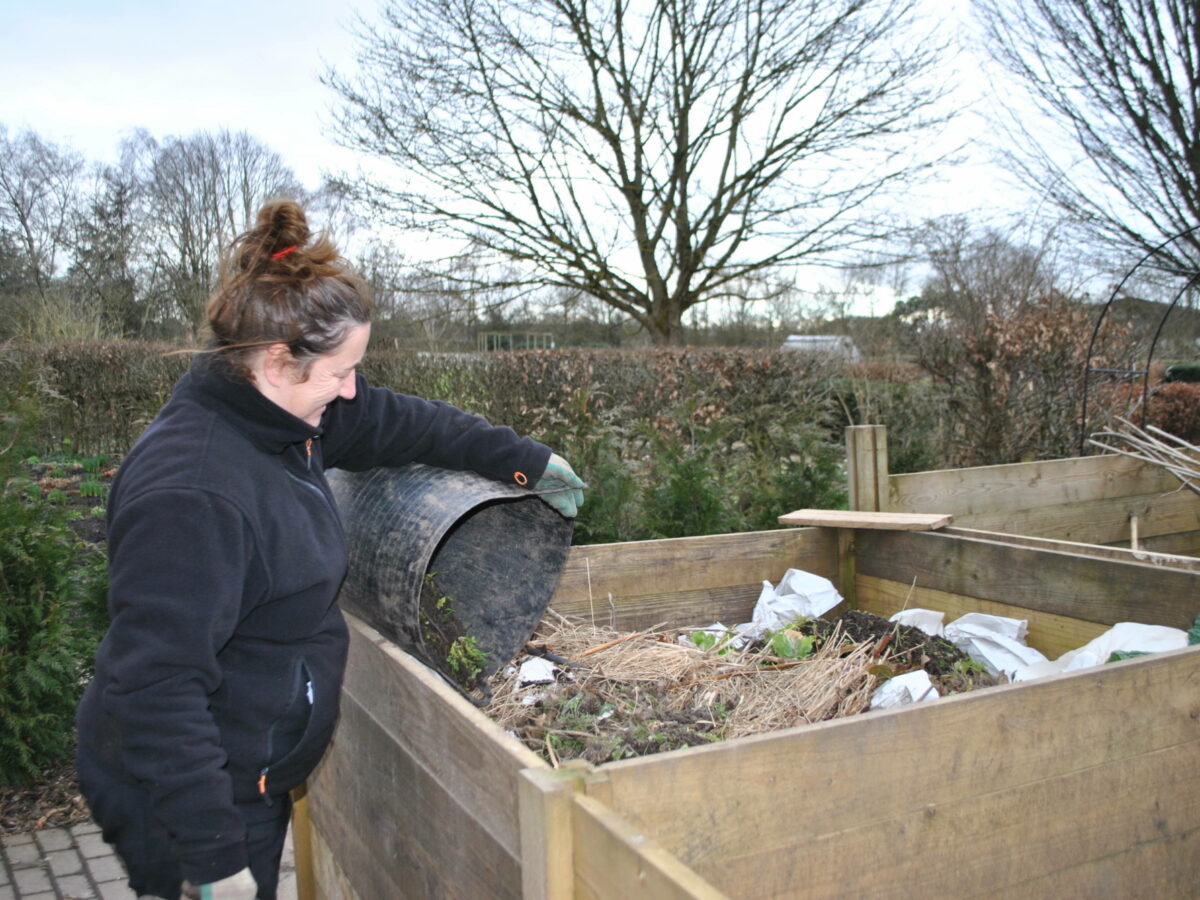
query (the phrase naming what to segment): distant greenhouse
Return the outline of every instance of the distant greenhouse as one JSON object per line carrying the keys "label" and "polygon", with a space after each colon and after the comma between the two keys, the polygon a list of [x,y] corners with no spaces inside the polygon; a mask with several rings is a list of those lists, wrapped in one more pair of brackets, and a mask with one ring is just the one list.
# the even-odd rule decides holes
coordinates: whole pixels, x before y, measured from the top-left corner
{"label": "distant greenhouse", "polygon": [[782,350],[823,356],[841,362],[856,363],[861,361],[861,354],[850,337],[845,335],[789,335],[781,346]]}

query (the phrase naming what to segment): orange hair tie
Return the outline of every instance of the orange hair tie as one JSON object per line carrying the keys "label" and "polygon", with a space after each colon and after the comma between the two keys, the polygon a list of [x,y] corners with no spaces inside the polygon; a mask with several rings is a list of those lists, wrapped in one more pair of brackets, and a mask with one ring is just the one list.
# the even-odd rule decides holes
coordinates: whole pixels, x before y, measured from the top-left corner
{"label": "orange hair tie", "polygon": [[271,259],[276,260],[281,259],[297,249],[297,245],[292,245],[272,254]]}

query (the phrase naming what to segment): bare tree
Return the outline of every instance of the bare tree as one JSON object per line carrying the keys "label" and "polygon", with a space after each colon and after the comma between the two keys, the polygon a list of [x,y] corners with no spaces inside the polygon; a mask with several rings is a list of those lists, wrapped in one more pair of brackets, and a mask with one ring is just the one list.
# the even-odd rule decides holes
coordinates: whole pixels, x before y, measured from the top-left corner
{"label": "bare tree", "polygon": [[941,49],[916,28],[913,0],[437,0],[389,0],[380,26],[359,25],[359,70],[354,77],[332,72],[325,79],[342,98],[338,136],[347,146],[395,163],[394,175],[359,176],[358,196],[398,223],[465,240],[519,264],[523,281],[585,292],[638,321],[658,344],[679,341],[682,313],[760,271],[803,261],[824,260],[882,235],[881,218],[864,215],[871,203],[923,167],[911,140],[935,121],[930,110],[940,91],[930,76]]}
{"label": "bare tree", "polygon": [[83,160],[78,154],[46,141],[33,132],[27,131],[10,140],[5,128],[0,124],[0,228],[21,254],[26,275],[38,297],[44,300],[51,289],[60,255],[70,242],[70,228],[76,196],[76,183],[84,168]]}
{"label": "bare tree", "polygon": [[161,309],[171,311],[196,335],[204,322],[204,308],[214,286],[220,255],[232,238],[250,224],[260,205],[274,195],[304,199],[304,191],[278,154],[247,134],[222,131],[215,134],[201,132],[187,138],[168,138],[160,145],[144,133],[133,140],[141,146],[148,234],[147,261],[151,268],[151,293]]}
{"label": "bare tree", "polygon": [[[1072,454],[1078,434],[1083,367],[1094,314],[1084,303],[1057,253],[1062,240],[1052,232],[1028,241],[993,230],[976,231],[962,217],[931,222],[918,238],[931,272],[920,297],[897,305],[896,314],[912,328],[919,364],[931,374],[945,404],[947,454],[952,465],[981,465],[1014,462],[1029,458],[1051,458]],[[1121,354],[1127,346],[1128,333],[1110,325],[1102,336],[1102,354]]]}
{"label": "bare tree", "polygon": [[[1013,107],[1015,145],[1008,158],[1050,201],[1104,245],[1142,254],[1181,232],[1200,226],[1200,8],[1194,0],[975,0],[988,31],[988,46],[994,58],[1018,77],[1046,118],[1031,119],[1028,108]],[[1169,265],[1194,267],[1200,256],[1200,228],[1163,251]]]}

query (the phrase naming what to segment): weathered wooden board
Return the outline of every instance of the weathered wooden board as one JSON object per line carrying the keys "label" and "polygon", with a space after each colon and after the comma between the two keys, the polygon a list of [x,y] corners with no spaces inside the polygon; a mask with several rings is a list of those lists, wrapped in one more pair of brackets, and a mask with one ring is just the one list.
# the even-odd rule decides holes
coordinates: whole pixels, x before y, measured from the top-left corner
{"label": "weathered wooden board", "polygon": [[1142,548],[1148,551],[1153,552],[1181,555],[1200,558],[1200,530],[1176,534],[1152,535],[1143,539],[1141,543]]}
{"label": "weathered wooden board", "polygon": [[818,529],[789,529],[775,531],[573,547],[550,604],[556,612],[622,628],[639,629],[665,623],[679,625],[707,624],[716,621],[747,621],[765,579],[777,583],[789,567],[801,568],[832,579],[838,577],[837,535]]}
{"label": "weathered wooden board", "polygon": [[1178,481],[1160,468],[1117,455],[1098,456],[924,472],[889,476],[890,510],[900,512],[946,511],[954,514],[959,525],[975,527],[973,517],[1002,510],[1015,511],[1173,492],[1179,487]]}
{"label": "weathered wooden board", "polygon": [[1164,494],[1140,495],[1052,505],[1011,511],[1001,507],[971,516],[960,516],[955,520],[960,526],[1100,544],[1120,543],[1128,546],[1131,538],[1131,517],[1138,516],[1138,534],[1142,540],[1165,534],[1196,531],[1200,526],[1200,498],[1179,491]]}
{"label": "weathered wooden board", "polygon": [[312,819],[344,870],[352,874],[362,897],[520,897],[521,887],[517,778],[522,769],[545,765],[431,672],[359,620],[349,616],[351,643],[339,725],[331,748],[308,786]]}
{"label": "weathered wooden board", "polygon": [[606,765],[604,789],[612,807],[723,891],[741,897],[843,897],[972,896],[995,893],[1016,896],[1024,885],[1032,896],[1089,896],[1076,889],[1102,870],[1113,874],[1121,888],[1105,896],[1186,897],[1200,885],[1195,849],[1200,822],[1200,782],[1194,776],[1200,740],[1200,647],[1082,672],[966,694],[892,711],[883,711],[740,741]]}
{"label": "weathered wooden board", "polygon": [[814,526],[840,528],[914,531],[935,530],[943,528],[953,520],[953,516],[949,514],[852,511],[819,509],[802,509],[779,516],[778,520],[781,524],[793,526]]}
{"label": "weathered wooden board", "polygon": [[724,900],[725,895],[635,829],[604,804],[586,796],[575,796],[572,808],[572,829],[574,837],[575,897],[579,900],[602,900],[606,898],[645,898],[649,900]]}
{"label": "weathered wooden board", "polygon": [[863,532],[857,533],[857,574],[941,591],[1109,625],[1126,620],[1188,628],[1195,618],[1197,576],[1191,572],[1155,568],[1151,584],[1146,566],[1083,555],[1031,549],[1010,544],[949,536],[934,532]]}
{"label": "weathered wooden board", "polygon": [[866,576],[858,576],[856,588],[857,608],[888,619],[902,609],[927,608],[945,613],[944,625],[967,613],[982,613],[1026,620],[1028,624],[1027,643],[1053,660],[1066,652],[1079,648],[1107,630],[1109,626],[1007,604]]}
{"label": "weathered wooden board", "polygon": [[[1000,532],[955,527],[951,526],[942,531],[948,535],[1013,544],[1030,548],[1089,555],[1113,560],[1145,564],[1156,567],[1175,568],[1187,571],[1200,572],[1200,560],[1193,554],[1172,553],[1167,551],[1135,550],[1125,547],[1107,546]],[[1190,549],[1195,540],[1188,535],[1164,536],[1163,544],[1169,541],[1186,544]]]}

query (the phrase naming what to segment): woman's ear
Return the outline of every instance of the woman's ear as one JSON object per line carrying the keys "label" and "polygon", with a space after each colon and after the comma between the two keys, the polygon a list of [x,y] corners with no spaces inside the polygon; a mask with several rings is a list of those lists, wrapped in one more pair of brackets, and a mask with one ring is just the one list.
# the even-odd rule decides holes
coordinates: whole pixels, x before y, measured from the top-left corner
{"label": "woman's ear", "polygon": [[295,361],[285,342],[276,342],[266,348],[261,359],[261,371],[266,383],[274,387],[282,387],[294,383],[293,372]]}

